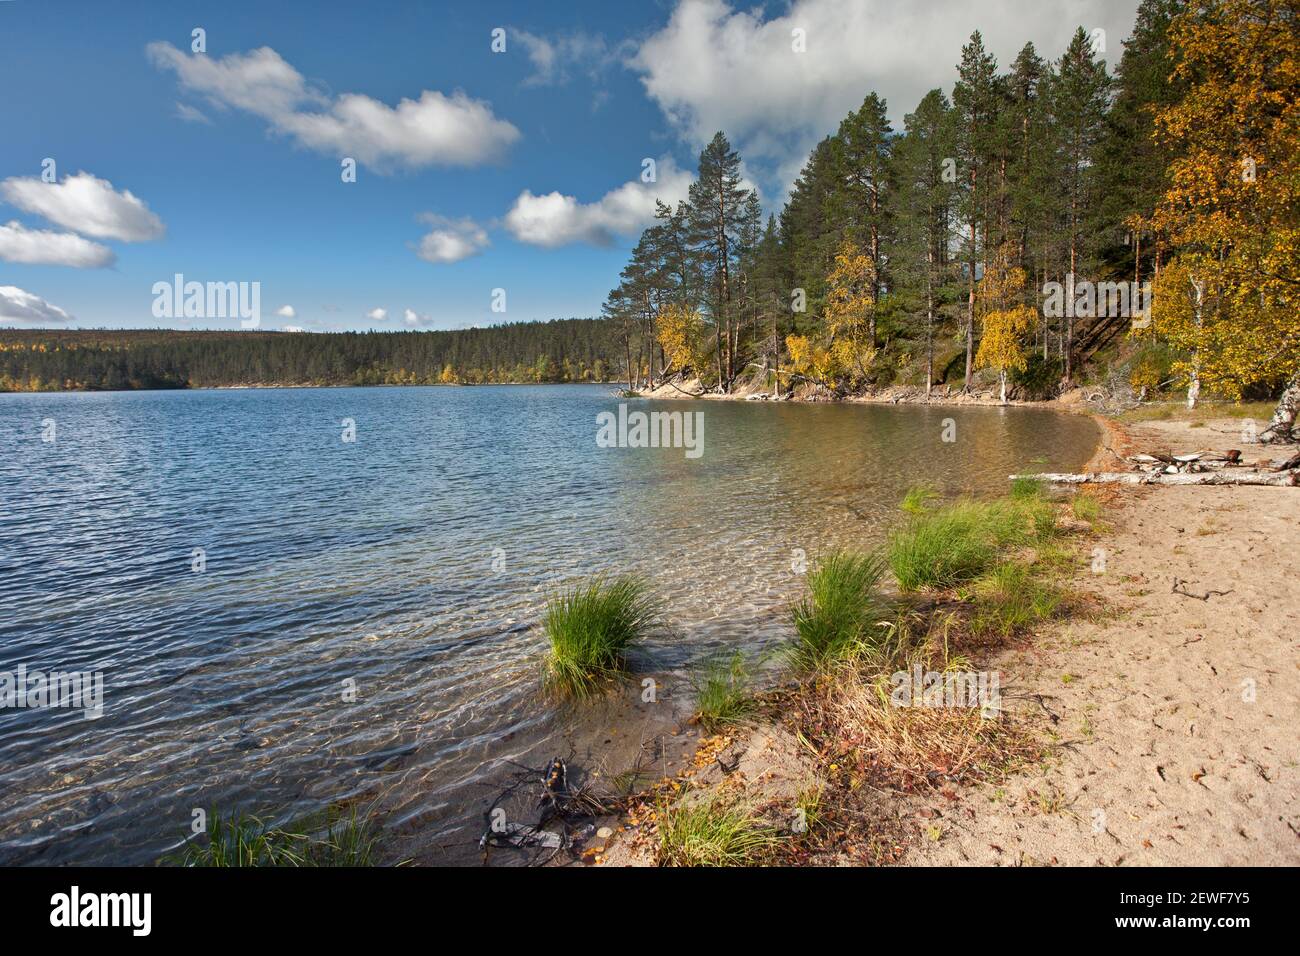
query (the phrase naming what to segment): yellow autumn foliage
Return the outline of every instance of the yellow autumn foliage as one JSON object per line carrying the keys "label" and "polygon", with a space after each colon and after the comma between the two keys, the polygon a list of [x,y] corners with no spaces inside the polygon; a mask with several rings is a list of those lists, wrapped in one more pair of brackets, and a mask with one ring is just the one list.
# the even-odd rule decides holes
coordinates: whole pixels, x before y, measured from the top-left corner
{"label": "yellow autumn foliage", "polygon": [[1170,187],[1156,210],[1155,224],[1167,233],[1177,250],[1175,259],[1163,269],[1153,291],[1153,321],[1158,333],[1190,357],[1174,365],[1194,393],[1203,385],[1234,398],[1255,383],[1274,383],[1300,375],[1300,37],[1295,3],[1287,0],[1212,0],[1189,6],[1170,26],[1177,75],[1191,82],[1185,98],[1156,116],[1157,135],[1175,147],[1178,157],[1170,166]]}
{"label": "yellow autumn foliage", "polygon": [[672,303],[661,309],[655,320],[656,334],[670,368],[684,369],[689,368],[702,377],[707,370],[707,338],[702,317],[698,312],[684,304]]}

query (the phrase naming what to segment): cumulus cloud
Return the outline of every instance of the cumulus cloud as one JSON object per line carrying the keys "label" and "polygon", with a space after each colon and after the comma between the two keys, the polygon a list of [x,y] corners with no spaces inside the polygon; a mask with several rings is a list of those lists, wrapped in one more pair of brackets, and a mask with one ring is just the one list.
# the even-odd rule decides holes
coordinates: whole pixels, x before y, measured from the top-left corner
{"label": "cumulus cloud", "polygon": [[418,168],[434,164],[472,166],[497,159],[521,136],[516,126],[495,116],[489,104],[457,90],[449,96],[437,91],[422,91],[417,99],[402,98],[395,108],[363,94],[349,93],[333,96],[311,87],[300,73],[269,46],[216,59],[204,54],[188,54],[163,41],[148,44],[146,53],[157,68],[174,70],[183,89],[205,97],[217,108],[235,108],[263,118],[274,131],[291,137],[305,147],[332,154],[350,156],[383,173],[394,167]]}
{"label": "cumulus cloud", "polygon": [[301,333],[305,333],[311,331],[303,327],[294,325],[287,325],[282,327],[282,332]]}
{"label": "cumulus cloud", "polygon": [[467,218],[455,220],[427,212],[418,218],[433,228],[421,239],[417,251],[419,257],[431,263],[453,263],[480,253],[490,244],[486,231],[472,220]]}
{"label": "cumulus cloud", "polygon": [[116,254],[107,247],[71,233],[42,230],[30,230],[16,220],[0,226],[0,260],[25,264],[58,265],[80,268],[101,268],[111,266],[116,260]]}
{"label": "cumulus cloud", "polygon": [[[900,3],[895,0],[797,0],[768,20],[760,7],[734,6],[724,0],[680,0],[666,25],[641,43],[628,65],[640,74],[646,92],[685,139],[698,147],[721,128],[747,157],[781,173],[785,188],[815,142],[828,133],[873,90],[887,99],[890,116],[896,128],[930,88],[952,89],[962,46],[975,28],[982,31],[985,44],[1005,69],[1028,39],[1033,41],[1041,57],[1058,58],[1076,27],[1106,30],[1106,57],[1115,62],[1134,21],[1138,0],[1041,0],[1036,4],[999,0],[973,4],[966,0],[929,0],[925,3]],[[807,52],[795,52],[792,45],[794,29],[803,29]]]}
{"label": "cumulus cloud", "polygon": [[292,319],[296,317],[296,309],[291,305],[285,305],[276,311],[276,315],[283,318]]}
{"label": "cumulus cloud", "polygon": [[409,308],[404,309],[404,324],[409,327],[418,327],[430,325],[433,319],[427,314],[420,314]]}
{"label": "cumulus cloud", "polygon": [[67,322],[73,318],[69,313],[34,294],[14,286],[0,286],[0,321],[14,321],[18,322],[46,324]]}
{"label": "cumulus cloud", "polygon": [[381,307],[377,307],[365,313],[365,317],[373,321],[385,321],[388,315],[387,310]]}
{"label": "cumulus cloud", "polygon": [[609,245],[619,236],[632,236],[653,222],[657,199],[671,205],[686,198],[692,178],[690,174],[678,169],[670,157],[657,161],[657,182],[645,183],[638,179],[623,184],[594,202],[583,203],[573,196],[554,191],[540,196],[526,190],[519,195],[505,217],[505,226],[518,241],[549,248],[580,242],[596,245]]}
{"label": "cumulus cloud", "polygon": [[11,204],[27,212],[39,215],[53,223],[86,235],[135,242],[160,238],[166,232],[163,224],[144,202],[127,190],[116,191],[111,183],[84,171],[54,183],[48,183],[36,177],[13,177],[0,182],[0,195]]}

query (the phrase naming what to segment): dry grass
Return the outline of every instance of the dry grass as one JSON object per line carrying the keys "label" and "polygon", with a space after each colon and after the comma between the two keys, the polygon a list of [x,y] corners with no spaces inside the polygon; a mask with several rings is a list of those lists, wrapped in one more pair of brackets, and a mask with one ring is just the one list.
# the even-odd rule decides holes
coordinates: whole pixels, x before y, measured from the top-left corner
{"label": "dry grass", "polygon": [[894,706],[890,699],[891,686],[884,674],[877,678],[842,679],[829,686],[820,701],[822,725],[831,732],[841,756],[839,765],[849,777],[880,782],[904,791],[1000,778],[1042,756],[1037,743],[1005,711],[986,718],[977,707],[944,707]]}

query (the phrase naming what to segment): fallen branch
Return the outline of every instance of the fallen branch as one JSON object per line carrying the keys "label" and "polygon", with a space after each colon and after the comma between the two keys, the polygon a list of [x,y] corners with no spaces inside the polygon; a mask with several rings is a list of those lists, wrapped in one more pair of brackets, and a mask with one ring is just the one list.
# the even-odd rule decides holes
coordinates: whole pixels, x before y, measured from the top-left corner
{"label": "fallen branch", "polygon": [[1213,590],[1209,590],[1204,594],[1197,594],[1187,590],[1185,586],[1188,582],[1176,577],[1173,580],[1172,592],[1195,599],[1208,602],[1209,596],[1223,596],[1232,593],[1232,589],[1225,591]]}
{"label": "fallen branch", "polygon": [[1050,473],[1009,476],[1011,480],[1027,479],[1057,484],[1101,484],[1106,483],[1129,484],[1194,485],[1249,485],[1289,487],[1297,485],[1296,472],[1268,473],[1253,471],[1237,471],[1229,472],[1216,471],[1210,472],[1172,474],[1132,472]]}

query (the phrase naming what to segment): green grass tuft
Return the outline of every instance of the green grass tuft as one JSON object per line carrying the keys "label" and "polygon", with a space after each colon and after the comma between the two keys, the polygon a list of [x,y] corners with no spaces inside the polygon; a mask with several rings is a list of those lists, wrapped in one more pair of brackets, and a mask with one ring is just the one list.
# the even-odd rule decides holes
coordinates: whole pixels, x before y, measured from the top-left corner
{"label": "green grass tuft", "polygon": [[928,485],[922,484],[913,487],[908,490],[900,505],[901,510],[909,514],[921,514],[927,511],[931,502],[939,497],[938,491]]}
{"label": "green grass tuft", "polygon": [[377,839],[370,821],[358,817],[355,807],[349,816],[339,816],[332,810],[280,827],[271,827],[259,817],[240,813],[225,817],[215,810],[209,813],[205,838],[187,845],[175,860],[184,867],[362,867],[372,865],[372,856]]}
{"label": "green grass tuft", "polygon": [[698,802],[689,806],[661,804],[658,815],[659,861],[661,866],[700,867],[745,866],[758,864],[779,842],[777,831],[756,818],[743,808],[728,804],[716,797],[711,800]]}
{"label": "green grass tuft", "polygon": [[1061,593],[1056,587],[1041,578],[1030,566],[1017,562],[1006,562],[998,565],[983,574],[973,582],[970,590],[973,607],[970,622],[972,632],[978,637],[1006,639],[1035,623],[1048,619],[1055,613],[1062,601]]}
{"label": "green grass tuft", "polygon": [[821,558],[808,574],[809,595],[792,606],[792,616],[797,635],[793,652],[797,667],[814,669],[877,647],[886,639],[890,608],[879,592],[879,583],[886,569],[886,562],[881,555],[868,555],[845,551],[834,551]]}
{"label": "green grass tuft", "polygon": [[1019,501],[1043,499],[1044,495],[1044,482],[1040,479],[1027,476],[1020,476],[1012,479],[1010,494],[1011,499]]}
{"label": "green grass tuft", "polygon": [[749,674],[743,655],[738,651],[728,659],[724,657],[713,660],[706,667],[697,688],[699,721],[707,732],[715,733],[724,726],[738,722],[754,711],[756,703],[749,691]]}
{"label": "green grass tuft", "polygon": [[551,650],[546,662],[546,686],[564,696],[584,698],[595,694],[609,681],[626,671],[625,655],[628,648],[643,638],[659,619],[659,608],[641,579],[629,575],[610,580],[600,577],[550,598],[544,618],[544,630],[551,643]]}
{"label": "green grass tuft", "polygon": [[973,579],[996,563],[1001,553],[1007,549],[1050,540],[1055,534],[1055,514],[1050,502],[1021,490],[1021,498],[987,503],[964,500],[912,516],[907,524],[890,535],[887,548],[889,563],[903,591],[956,586]]}

